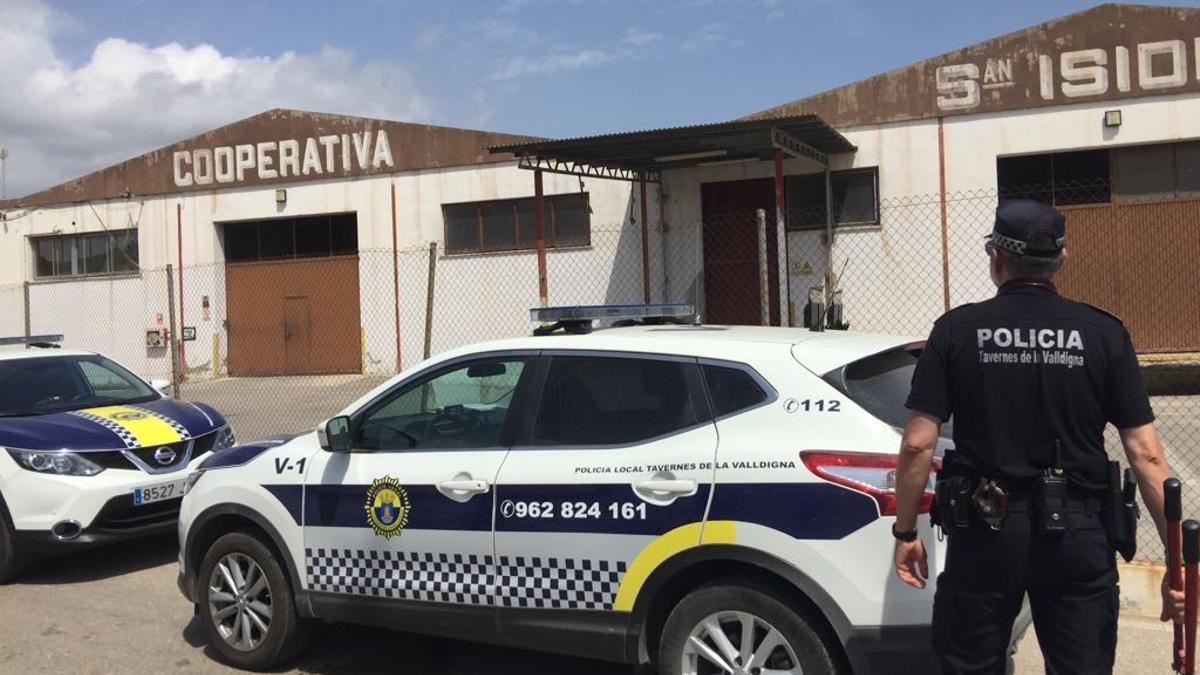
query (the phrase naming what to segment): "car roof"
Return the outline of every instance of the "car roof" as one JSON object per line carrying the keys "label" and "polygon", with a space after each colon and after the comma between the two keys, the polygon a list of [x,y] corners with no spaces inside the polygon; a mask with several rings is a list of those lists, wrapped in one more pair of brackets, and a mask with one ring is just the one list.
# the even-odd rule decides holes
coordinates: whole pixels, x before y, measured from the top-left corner
{"label": "car roof", "polygon": [[831,331],[817,332],[801,328],[752,326],[686,325],[665,324],[598,329],[586,334],[570,334],[559,332],[543,336],[531,336],[474,344],[442,355],[450,357],[485,351],[516,350],[608,350],[698,356],[714,356],[729,348],[731,343],[752,343],[792,350],[800,362],[816,372],[824,372],[859,358],[917,341],[912,337],[850,331]]}
{"label": "car roof", "polygon": [[95,356],[95,352],[57,348],[27,348],[22,345],[12,345],[10,346],[0,346],[0,361],[30,358],[39,358],[73,356]]}

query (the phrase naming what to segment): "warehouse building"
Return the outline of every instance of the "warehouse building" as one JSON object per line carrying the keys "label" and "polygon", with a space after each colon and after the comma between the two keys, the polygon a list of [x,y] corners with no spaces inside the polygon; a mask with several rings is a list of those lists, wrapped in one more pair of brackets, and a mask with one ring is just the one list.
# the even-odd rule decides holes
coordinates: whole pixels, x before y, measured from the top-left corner
{"label": "warehouse building", "polygon": [[[801,324],[813,288],[822,299],[841,290],[845,319],[854,328],[921,334],[943,309],[990,294],[981,244],[998,198],[1032,197],[1056,204],[1067,214],[1069,261],[1062,280],[1066,292],[1122,314],[1143,352],[1200,352],[1200,298],[1195,260],[1200,254],[1200,9],[1103,5],[731,122],[550,141],[491,133],[285,110],[269,111],[4,205],[6,225],[0,236],[0,286],[22,290],[0,294],[0,333],[55,331],[154,373],[171,355],[149,335],[178,319],[188,371],[240,375],[390,371],[457,343],[529,330],[527,308],[545,297],[552,303],[694,301],[708,322]],[[171,294],[165,293],[167,263],[172,266]],[[535,234],[539,213],[543,224],[542,248]]]}

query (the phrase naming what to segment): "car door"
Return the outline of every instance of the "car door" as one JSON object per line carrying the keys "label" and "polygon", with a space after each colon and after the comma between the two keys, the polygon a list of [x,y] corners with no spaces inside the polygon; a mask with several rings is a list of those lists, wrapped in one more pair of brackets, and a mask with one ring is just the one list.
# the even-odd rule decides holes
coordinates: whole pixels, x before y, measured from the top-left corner
{"label": "car door", "polygon": [[[320,453],[307,479],[304,509],[304,535],[308,586],[329,618],[361,617],[365,598],[378,612],[392,610],[382,621],[399,628],[451,633],[465,629],[480,637],[495,633],[493,605],[495,574],[492,537],[493,485],[507,450],[513,417],[533,358],[530,354],[491,354],[443,363],[393,388],[351,416],[352,450],[345,453]],[[486,611],[463,611],[468,606]]]}
{"label": "car door", "polygon": [[497,487],[496,545],[498,569],[497,588],[502,636],[510,643],[538,646],[569,638],[572,651],[612,658],[623,648],[624,628],[641,584],[657,564],[674,553],[699,544],[711,485],[717,440],[695,358],[594,351],[543,353],[521,437],[502,466]]}

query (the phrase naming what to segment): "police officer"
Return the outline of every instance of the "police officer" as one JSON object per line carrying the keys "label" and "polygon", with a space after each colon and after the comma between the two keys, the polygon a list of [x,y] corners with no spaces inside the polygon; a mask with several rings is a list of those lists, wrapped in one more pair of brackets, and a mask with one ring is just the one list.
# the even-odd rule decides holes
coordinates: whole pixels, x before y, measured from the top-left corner
{"label": "police officer", "polygon": [[[1150,514],[1165,542],[1162,483],[1170,474],[1128,332],[1115,316],[1060,296],[1052,280],[1066,258],[1064,217],[1053,208],[1031,200],[1002,201],[985,247],[998,293],[993,299],[952,309],[937,320],[916,367],[907,406],[912,414],[904,432],[898,469],[895,569],[903,583],[922,589],[928,576],[926,552],[916,530],[918,504],[927,482],[940,425],[952,419],[954,448],[937,480],[953,480],[964,489],[955,505],[969,504],[970,513],[939,514],[948,536],[947,568],[939,575],[933,613],[933,643],[945,673],[1003,673],[1012,624],[1027,593],[1048,673],[1110,673],[1115,655],[1118,603],[1115,557],[1102,522],[1102,497],[1109,473],[1103,439],[1106,422],[1116,426]],[[1182,620],[1183,593],[1173,593],[1163,584],[1163,619]]]}

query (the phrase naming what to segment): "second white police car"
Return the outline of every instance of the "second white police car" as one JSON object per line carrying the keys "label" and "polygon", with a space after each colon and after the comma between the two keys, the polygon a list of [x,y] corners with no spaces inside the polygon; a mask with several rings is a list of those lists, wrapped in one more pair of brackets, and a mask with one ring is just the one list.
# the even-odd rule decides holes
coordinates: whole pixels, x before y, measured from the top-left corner
{"label": "second white police car", "polygon": [[440,355],[380,386],[308,435],[219,451],[194,472],[180,515],[180,589],[196,606],[214,647],[234,665],[260,669],[277,665],[299,651],[308,618],[352,622],[627,662],[653,661],[664,675],[927,671],[934,666],[928,644],[932,589],[916,591],[896,582],[890,566],[894,471],[905,397],[920,346],[896,337],[838,331],[677,324],[658,315],[682,312],[677,306],[618,309],[648,317],[631,325],[587,333],[591,321],[548,310],[538,318],[561,319],[562,332],[470,346]]}

